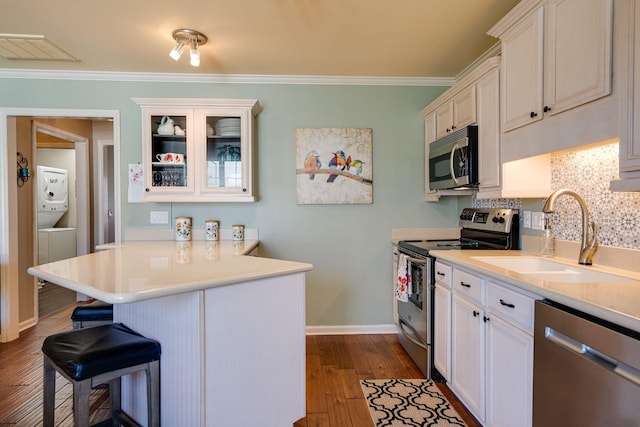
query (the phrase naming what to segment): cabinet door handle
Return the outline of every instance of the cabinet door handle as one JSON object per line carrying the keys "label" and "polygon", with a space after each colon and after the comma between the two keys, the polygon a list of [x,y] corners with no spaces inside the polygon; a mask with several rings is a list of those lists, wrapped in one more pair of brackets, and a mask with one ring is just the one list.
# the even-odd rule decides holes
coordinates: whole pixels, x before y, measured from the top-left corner
{"label": "cabinet door handle", "polygon": [[499,301],[501,305],[511,308],[515,308],[515,305],[510,303],[505,302],[503,299],[500,299]]}
{"label": "cabinet door handle", "polygon": [[483,320],[485,323],[491,320],[490,319],[490,318],[486,316],[483,316]]}
{"label": "cabinet door handle", "polygon": [[439,276],[440,276],[444,277],[445,275],[446,274],[438,271],[435,273]]}
{"label": "cabinet door handle", "polygon": [[471,285],[466,283],[462,281],[461,280],[460,285],[464,287],[469,288],[471,287]]}
{"label": "cabinet door handle", "polygon": [[545,106],[543,110],[546,113],[550,111],[551,111],[551,107],[547,106]]}
{"label": "cabinet door handle", "polygon": [[476,317],[480,314],[478,311],[474,310],[473,312],[473,316]]}
{"label": "cabinet door handle", "polygon": [[450,129],[455,130],[456,128],[456,126],[452,126],[452,128]]}
{"label": "cabinet door handle", "polygon": [[530,118],[534,118],[537,117],[538,114],[534,112],[531,112],[530,114]]}

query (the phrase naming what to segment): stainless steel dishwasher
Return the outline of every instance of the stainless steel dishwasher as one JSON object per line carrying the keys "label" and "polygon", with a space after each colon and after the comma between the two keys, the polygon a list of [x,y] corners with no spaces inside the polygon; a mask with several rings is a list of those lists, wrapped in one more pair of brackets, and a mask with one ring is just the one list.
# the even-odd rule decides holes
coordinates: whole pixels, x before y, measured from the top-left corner
{"label": "stainless steel dishwasher", "polygon": [[612,426],[627,427],[640,425],[640,334],[567,307],[548,301],[538,301],[535,306],[533,412],[533,425],[539,427],[568,426]]}

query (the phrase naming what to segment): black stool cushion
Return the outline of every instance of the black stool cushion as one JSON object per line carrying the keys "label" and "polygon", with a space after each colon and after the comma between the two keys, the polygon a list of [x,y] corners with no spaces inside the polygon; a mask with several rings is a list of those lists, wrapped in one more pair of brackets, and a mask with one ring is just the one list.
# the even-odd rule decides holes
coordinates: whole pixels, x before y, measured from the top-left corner
{"label": "black stool cushion", "polygon": [[52,362],[67,374],[70,378],[79,381],[104,373],[153,361],[160,359],[160,345],[157,341],[146,338],[130,329],[121,323],[113,323],[104,325],[74,330],[49,336],[44,341],[42,348],[43,353],[50,358]]}
{"label": "black stool cushion", "polygon": [[71,316],[72,321],[102,321],[113,320],[113,305],[101,302],[102,301],[97,301],[90,304],[81,306],[75,308]]}

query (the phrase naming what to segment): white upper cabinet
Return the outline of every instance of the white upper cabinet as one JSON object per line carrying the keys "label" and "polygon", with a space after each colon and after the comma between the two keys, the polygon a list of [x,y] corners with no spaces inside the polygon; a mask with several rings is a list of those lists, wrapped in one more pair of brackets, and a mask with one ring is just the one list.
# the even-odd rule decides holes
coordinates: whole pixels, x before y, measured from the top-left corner
{"label": "white upper cabinet", "polygon": [[476,122],[476,105],[475,86],[471,85],[462,90],[450,100],[442,104],[435,112],[436,128],[436,139],[465,126],[472,124]]}
{"label": "white upper cabinet", "polygon": [[253,187],[253,136],[254,119],[261,109],[258,100],[217,99],[171,99],[135,98],[135,102],[141,106],[143,130],[142,149],[143,178],[145,190],[141,200],[152,202],[253,202],[255,198]]}
{"label": "white upper cabinet", "polygon": [[620,101],[620,118],[619,122],[620,132],[619,155],[619,179],[611,182],[611,189],[615,191],[640,191],[640,2],[633,0],[621,0],[616,3],[616,7],[623,17],[617,22],[617,26],[623,33],[622,39],[628,41],[628,45],[621,56],[622,60],[620,75],[624,76],[624,86],[626,90],[621,92]]}
{"label": "white upper cabinet", "polygon": [[501,82],[502,110],[502,132],[507,132],[579,106],[611,94],[613,18],[613,0],[525,0],[520,3],[489,31],[489,35],[500,38],[503,58]]}
{"label": "white upper cabinet", "polygon": [[502,109],[502,130],[507,131],[536,121],[542,118],[541,106],[543,102],[543,23],[544,11],[542,7],[538,7],[516,25],[501,36],[502,62],[501,97]]}
{"label": "white upper cabinet", "polygon": [[477,124],[479,131],[479,148],[480,156],[479,173],[480,187],[493,189],[499,186],[500,178],[500,155],[499,151],[500,143],[499,118],[499,71],[500,57],[492,57],[483,62],[464,76],[452,87],[422,110],[425,120],[425,201],[437,201],[441,195],[461,195],[466,191],[454,190],[441,190],[437,191],[429,189],[429,144],[448,133],[472,124]]}

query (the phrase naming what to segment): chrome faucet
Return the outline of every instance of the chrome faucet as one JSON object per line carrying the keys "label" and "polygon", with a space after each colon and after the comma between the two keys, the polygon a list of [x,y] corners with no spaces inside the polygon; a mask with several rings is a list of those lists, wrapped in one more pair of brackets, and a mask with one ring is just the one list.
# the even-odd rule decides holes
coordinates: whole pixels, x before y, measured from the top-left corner
{"label": "chrome faucet", "polygon": [[[557,198],[562,195],[570,195],[577,201],[581,209],[582,215],[582,242],[578,262],[584,265],[591,265],[593,257],[598,248],[597,233],[598,235],[598,225],[593,221],[591,221],[586,203],[576,192],[568,189],[560,189],[551,194],[546,201],[542,209],[543,213],[554,213]],[[588,231],[590,227],[592,231],[592,236],[590,240],[588,237]]]}

